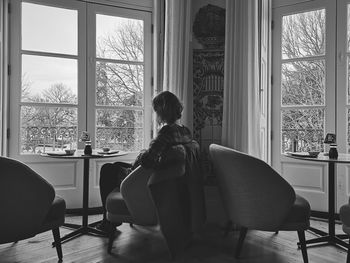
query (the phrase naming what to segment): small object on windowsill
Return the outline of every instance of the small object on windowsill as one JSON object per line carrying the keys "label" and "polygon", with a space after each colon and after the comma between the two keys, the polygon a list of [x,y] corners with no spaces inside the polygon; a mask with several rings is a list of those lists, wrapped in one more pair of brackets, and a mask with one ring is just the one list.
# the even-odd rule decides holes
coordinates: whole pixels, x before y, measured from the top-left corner
{"label": "small object on windowsill", "polygon": [[80,138],[81,143],[82,142],[86,142],[90,141],[91,143],[90,135],[91,134],[86,131],[82,131]]}
{"label": "small object on windowsill", "polygon": [[336,140],[336,134],[328,133],[325,138],[324,143],[326,144],[330,144],[330,145],[329,154],[328,152],[329,159],[336,159],[338,158],[338,154]]}
{"label": "small object on windowsill", "polygon": [[336,134],[328,133],[325,138],[324,143],[329,144],[336,144]]}
{"label": "small object on windowsill", "polygon": [[320,152],[318,151],[310,151],[308,152],[311,158],[317,158]]}
{"label": "small object on windowsill", "polygon": [[102,148],[103,152],[109,152],[110,150],[110,148],[106,147],[104,147]]}
{"label": "small object on windowsill", "polygon": [[294,139],[293,142],[293,152],[297,152],[297,147],[298,143],[297,139]]}
{"label": "small object on windowsill", "polygon": [[330,146],[329,155],[329,159],[337,159],[338,157],[337,145],[335,144],[331,144]]}
{"label": "small object on windowsill", "polygon": [[91,141],[87,141],[85,142],[84,155],[90,155],[92,154],[92,150]]}
{"label": "small object on windowsill", "polygon": [[74,149],[65,149],[66,154],[69,155],[74,155],[74,154],[76,150]]}

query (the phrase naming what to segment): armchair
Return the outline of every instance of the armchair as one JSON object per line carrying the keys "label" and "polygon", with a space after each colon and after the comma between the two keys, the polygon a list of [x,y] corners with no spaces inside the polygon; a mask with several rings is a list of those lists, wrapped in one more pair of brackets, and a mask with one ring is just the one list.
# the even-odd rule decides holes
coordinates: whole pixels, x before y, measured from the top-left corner
{"label": "armchair", "polygon": [[[179,252],[185,249],[191,239],[192,234],[199,231],[204,223],[205,217],[204,194],[199,164],[199,145],[194,141],[188,144],[172,146],[162,162],[163,164],[161,168],[156,170],[150,169],[145,169],[141,166],[137,168],[125,178],[120,187],[121,195],[117,190],[112,192],[107,199],[107,219],[113,223],[121,222],[129,222],[137,225],[148,226],[159,225],[162,233],[167,245],[172,258]],[[108,252],[110,252],[113,246],[115,226],[112,231],[109,239]]]}
{"label": "armchair", "polygon": [[14,242],[32,237],[42,232],[52,230],[59,260],[62,260],[62,253],[59,228],[64,223],[65,211],[66,207],[65,202],[62,198],[55,196],[55,191],[53,187],[39,175],[22,162],[8,158],[0,157],[0,167],[1,171],[0,180],[0,207],[2,216],[0,218],[0,244]]}
{"label": "armchair", "polygon": [[304,262],[308,262],[304,231],[309,228],[310,207],[309,203],[303,198],[295,194],[294,189],[279,174],[263,161],[235,150],[211,143],[209,151],[214,165],[214,171],[218,178],[218,183],[225,209],[230,220],[241,227],[239,239],[236,251],[236,257],[239,257],[242,246],[248,229],[276,232],[280,230],[293,231],[297,231],[299,237],[302,254]]}
{"label": "armchair", "polygon": [[[341,222],[342,220],[343,225],[342,227],[344,232],[348,235],[350,235],[350,198],[349,200],[349,204],[346,204],[341,207],[339,212],[340,218]],[[349,244],[347,255],[347,263],[350,263],[350,251],[349,246],[350,248],[350,243]],[[350,242],[350,239],[349,241]]]}

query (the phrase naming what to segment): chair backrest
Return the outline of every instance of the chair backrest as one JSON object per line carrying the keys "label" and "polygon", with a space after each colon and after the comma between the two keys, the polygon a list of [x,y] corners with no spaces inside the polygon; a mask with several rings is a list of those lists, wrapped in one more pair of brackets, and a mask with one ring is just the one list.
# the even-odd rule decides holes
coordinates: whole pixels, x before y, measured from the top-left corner
{"label": "chair backrest", "polygon": [[171,254],[174,255],[185,249],[191,239],[192,234],[201,228],[205,220],[205,207],[203,185],[202,175],[200,171],[199,146],[195,140],[189,143],[173,146],[168,150],[165,162],[169,164],[163,169],[155,171],[148,184],[153,201],[156,207],[160,228],[165,239]]}
{"label": "chair backrest", "polygon": [[184,145],[186,152],[186,174],[187,186],[189,191],[189,195],[191,207],[192,231],[195,232],[200,231],[206,219],[206,209],[205,205],[204,184],[204,174],[202,170],[200,147],[198,143],[194,139],[193,141]]}
{"label": "chair backrest", "polygon": [[218,179],[219,187],[225,208],[230,220],[239,225],[252,229],[271,231],[276,231],[287,217],[291,207],[295,200],[295,192],[288,182],[283,179],[279,174],[266,163],[259,159],[232,149],[218,145],[212,144],[209,149],[211,158],[213,162],[214,171]]}
{"label": "chair backrest", "polygon": [[[192,234],[198,227],[202,225],[205,219],[205,208],[202,175],[200,172],[199,155],[199,144],[194,141],[186,144],[175,145],[169,148],[163,157],[159,169],[146,169],[139,167],[131,173],[124,180],[121,185],[121,192],[124,199],[135,224],[148,225],[158,223],[167,245],[172,255],[174,255],[179,251],[184,249],[190,240]],[[148,195],[150,195],[154,210],[151,206]],[[144,186],[148,186],[146,191]],[[144,201],[148,204],[143,205]]]}
{"label": "chair backrest", "polygon": [[22,162],[0,156],[0,209],[1,213],[0,220],[0,243],[4,243],[11,242],[31,237],[37,234],[50,208],[55,196],[55,192],[53,187],[39,175]]}
{"label": "chair backrest", "polygon": [[192,232],[200,231],[206,219],[206,214],[203,181],[204,181],[203,174],[201,170],[200,151],[199,145],[194,139],[191,142],[183,144],[176,145],[169,148],[165,157],[164,164],[164,168],[154,172],[148,183],[149,185],[153,185],[162,181],[168,180],[172,178],[180,177],[184,176],[181,182],[185,184],[185,193],[181,194],[186,201],[181,202],[189,206],[187,209],[191,212],[189,215]]}

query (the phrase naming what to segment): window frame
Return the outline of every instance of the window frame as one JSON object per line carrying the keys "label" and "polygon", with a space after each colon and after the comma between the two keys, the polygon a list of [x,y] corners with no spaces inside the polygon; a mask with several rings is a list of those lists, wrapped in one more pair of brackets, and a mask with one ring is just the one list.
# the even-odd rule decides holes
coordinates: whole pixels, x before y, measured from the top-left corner
{"label": "window frame", "polygon": [[[93,9],[110,10],[112,15],[116,15],[116,12],[122,14],[137,14],[138,18],[142,17],[146,20],[144,30],[146,47],[144,60],[145,64],[144,83],[144,126],[143,147],[147,146],[151,139],[152,130],[152,115],[151,98],[153,94],[153,89],[151,81],[152,77],[152,45],[151,22],[151,12],[146,10],[134,10],[130,8],[104,5],[72,0],[11,0],[11,24],[10,28],[11,36],[10,40],[11,46],[10,54],[12,74],[10,76],[10,119],[11,136],[9,140],[9,156],[26,161],[42,160],[38,154],[20,154],[20,110],[22,105],[45,106],[42,103],[36,104],[25,102],[21,102],[21,89],[16,87],[21,87],[21,57],[23,52],[21,48],[21,3],[25,2],[68,9],[73,9],[78,10],[78,55],[62,55],[55,53],[35,51],[25,51],[25,53],[32,54],[42,54],[54,57],[77,57],[78,65],[78,104],[57,105],[62,106],[77,107],[78,111],[78,138],[79,132],[87,130],[91,135],[93,148],[95,144],[95,114],[90,114],[96,109],[95,102],[95,82],[94,78],[95,74],[95,68],[93,64],[96,60],[93,56],[92,46],[95,46],[95,29],[90,31],[91,21],[87,15],[93,13]],[[128,155],[128,159],[136,158],[136,152]],[[83,144],[78,141],[78,148],[82,150]],[[48,104],[49,107],[58,106],[54,104]],[[89,33],[93,30],[93,34]]]}
{"label": "window frame", "polygon": [[[90,19],[88,21],[88,28],[96,28],[96,15],[100,14],[114,16],[139,19],[144,21],[144,57],[143,61],[144,69],[144,90],[143,105],[139,107],[137,106],[118,106],[96,105],[96,94],[95,90],[96,76],[96,63],[99,61],[120,62],[120,60],[114,59],[102,59],[96,57],[96,30],[90,30],[87,35],[88,43],[89,43],[87,53],[88,60],[87,73],[87,104],[92,106],[88,107],[88,111],[87,115],[89,118],[87,121],[87,130],[90,131],[95,139],[96,127],[96,109],[121,109],[142,110],[144,113],[143,119],[144,119],[143,127],[144,131],[143,136],[143,148],[147,147],[151,140],[152,118],[152,110],[151,103],[152,93],[151,73],[152,65],[151,61],[152,57],[152,50],[151,45],[152,41],[151,26],[151,15],[147,12],[137,10],[117,8],[94,4],[88,5],[87,15]],[[135,158],[139,151],[131,153]],[[95,141],[93,141],[93,148],[95,144]]]}
{"label": "window frame", "polygon": [[[274,24],[273,35],[273,61],[272,108],[272,126],[273,130],[272,151],[272,163],[275,168],[279,170],[281,166],[281,161],[289,161],[282,154],[281,133],[282,125],[282,111],[290,109],[324,109],[324,116],[325,120],[324,125],[324,133],[330,132],[334,132],[336,123],[335,118],[335,113],[336,101],[334,89],[335,83],[335,74],[331,72],[335,67],[334,52],[335,48],[335,44],[334,40],[335,34],[334,30],[336,21],[328,19],[327,22],[327,17],[333,15],[335,11],[335,7],[326,0],[318,0],[310,2],[300,3],[294,5],[279,7],[274,10],[273,19]],[[281,49],[282,45],[282,20],[284,16],[296,14],[316,10],[323,9],[323,7],[326,11],[326,46],[325,55],[311,57],[311,60],[318,59],[324,57],[325,59],[325,105],[315,106],[302,106],[298,105],[294,106],[282,106],[281,94],[282,68],[283,61],[310,60],[304,57],[295,59],[282,59],[282,53]]]}

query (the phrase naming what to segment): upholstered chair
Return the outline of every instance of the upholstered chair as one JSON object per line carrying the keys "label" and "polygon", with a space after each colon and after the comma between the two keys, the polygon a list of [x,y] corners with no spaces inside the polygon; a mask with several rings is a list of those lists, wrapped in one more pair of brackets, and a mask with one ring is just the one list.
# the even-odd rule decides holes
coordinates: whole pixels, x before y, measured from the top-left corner
{"label": "upholstered chair", "polygon": [[[205,221],[205,207],[202,175],[200,171],[199,156],[199,147],[197,142],[193,141],[194,142],[182,145],[178,145],[171,147],[162,161],[162,166],[158,169],[145,169],[140,166],[137,168],[125,178],[121,185],[119,194],[118,188],[109,195],[106,202],[107,218],[111,223],[127,222],[142,226],[153,226],[158,225],[166,242],[171,258],[173,258],[182,251],[184,250],[191,240],[192,234],[200,231]],[[115,228],[113,225],[108,246],[108,252],[110,253],[113,245]]]}
{"label": "upholstered chair", "polygon": [[38,174],[23,163],[9,158],[0,157],[0,207],[1,211],[0,222],[0,244],[15,242],[32,237],[45,231],[52,230],[56,248],[59,260],[62,260],[62,253],[59,228],[64,222],[66,205],[63,199],[55,195],[55,191],[53,187]]}
{"label": "upholstered chair", "polygon": [[209,149],[214,168],[214,172],[217,176],[219,189],[221,193],[223,203],[229,219],[235,224],[240,226],[240,234],[238,244],[236,250],[236,257],[238,258],[248,229],[276,232],[279,231],[297,231],[299,238],[304,263],[308,262],[304,231],[309,228],[310,206],[308,202],[300,196],[296,195],[294,190],[289,183],[282,178],[278,173],[262,160],[232,149],[215,144],[211,144]]}
{"label": "upholstered chair", "polygon": [[[342,220],[343,225],[342,227],[344,232],[348,235],[350,236],[350,200],[349,198],[349,203],[342,206],[339,212],[341,222]],[[350,263],[350,239],[349,241],[349,245],[347,255],[347,263]]]}

